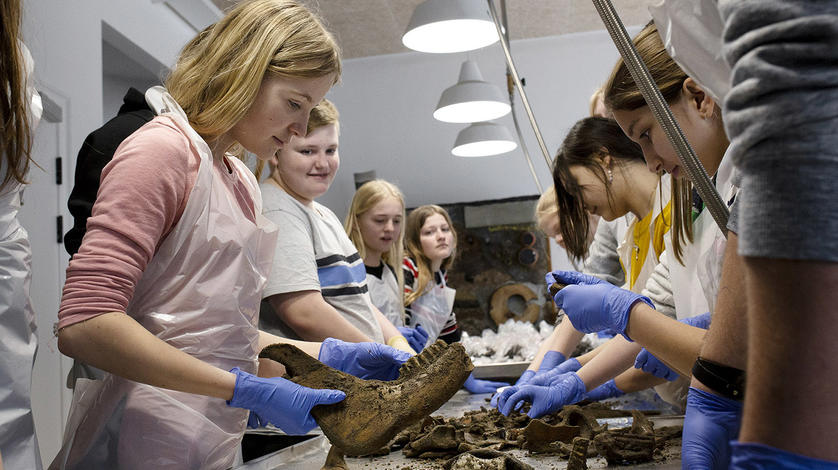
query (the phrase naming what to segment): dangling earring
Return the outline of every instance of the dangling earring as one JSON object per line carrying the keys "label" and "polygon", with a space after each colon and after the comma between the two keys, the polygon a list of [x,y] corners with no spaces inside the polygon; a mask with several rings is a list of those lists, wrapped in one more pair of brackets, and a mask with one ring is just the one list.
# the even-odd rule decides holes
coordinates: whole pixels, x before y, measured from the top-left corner
{"label": "dangling earring", "polygon": [[609,183],[613,183],[613,173],[611,169],[609,168],[607,168],[607,172],[609,181]]}

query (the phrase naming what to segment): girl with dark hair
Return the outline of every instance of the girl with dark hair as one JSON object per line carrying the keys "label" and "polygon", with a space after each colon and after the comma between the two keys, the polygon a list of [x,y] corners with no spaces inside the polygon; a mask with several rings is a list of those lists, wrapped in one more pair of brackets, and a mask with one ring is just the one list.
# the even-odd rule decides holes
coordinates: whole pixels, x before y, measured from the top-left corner
{"label": "girl with dark hair", "polygon": [[[663,239],[669,228],[668,177],[648,172],[640,147],[627,138],[614,120],[600,117],[590,117],[578,121],[570,130],[556,156],[553,172],[560,228],[568,254],[575,259],[582,259],[588,255],[587,237],[590,214],[598,215],[607,223],[626,216],[629,225],[616,249],[623,269],[624,287],[640,292],[656,267],[664,245]],[[580,357],[566,360],[583,336],[569,321],[562,321],[542,345],[533,362],[515,385],[540,384],[559,373],[576,371],[603,352],[608,351],[598,362],[591,377],[612,377],[627,368],[614,366],[628,356],[635,357],[641,348],[618,337],[593,351]],[[645,388],[662,383],[659,378],[637,371],[629,370],[590,395],[599,399]]]}

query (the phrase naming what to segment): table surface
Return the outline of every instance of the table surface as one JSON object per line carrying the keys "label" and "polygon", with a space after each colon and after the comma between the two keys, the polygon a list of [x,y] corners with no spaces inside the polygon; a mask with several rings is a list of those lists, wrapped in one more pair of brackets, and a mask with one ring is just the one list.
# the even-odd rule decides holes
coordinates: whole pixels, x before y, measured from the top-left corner
{"label": "table surface", "polygon": [[[235,469],[258,470],[320,470],[330,447],[328,440],[317,430],[318,436],[303,442],[235,467]],[[445,460],[407,459],[400,450],[385,456],[366,458],[347,458],[346,462],[350,469],[368,470],[401,470],[407,467],[412,470],[421,470],[440,469]],[[478,409],[482,406],[488,406],[486,400],[492,394],[482,394],[472,395],[461,389],[449,401],[433,414],[448,417],[459,417],[465,411]],[[537,468],[546,468],[560,470],[566,468],[567,461],[554,456],[530,455],[526,450],[512,449],[504,451]],[[657,403],[650,403],[650,394],[641,395],[629,394],[628,399],[622,401],[623,406],[644,408],[644,404],[655,407]],[[676,469],[681,468],[680,459],[673,459],[664,463],[650,463],[622,467],[634,469],[645,468]],[[604,457],[588,458],[588,468],[595,469],[608,467]],[[683,417],[672,417],[676,421]]]}

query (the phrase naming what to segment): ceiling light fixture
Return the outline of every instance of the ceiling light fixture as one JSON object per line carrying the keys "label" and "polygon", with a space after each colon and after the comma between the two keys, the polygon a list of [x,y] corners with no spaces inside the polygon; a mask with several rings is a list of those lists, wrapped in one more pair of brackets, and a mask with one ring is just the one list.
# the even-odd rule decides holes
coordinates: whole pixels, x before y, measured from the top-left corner
{"label": "ceiling light fixture", "polygon": [[509,152],[517,148],[517,144],[506,127],[492,122],[479,122],[471,125],[460,131],[456,139],[452,154],[456,156],[465,157],[473,157],[497,155]]}
{"label": "ceiling light fixture", "polygon": [[488,82],[484,81],[476,63],[470,59],[462,63],[458,83],[446,89],[442,94],[433,115],[434,118],[440,121],[452,123],[469,123],[485,121],[496,119],[509,113],[511,109],[508,100],[497,86]]}
{"label": "ceiling light fixture", "polygon": [[406,47],[420,52],[437,53],[462,52],[481,48],[493,44],[499,40],[486,0],[426,0],[415,8],[406,32],[401,39]]}

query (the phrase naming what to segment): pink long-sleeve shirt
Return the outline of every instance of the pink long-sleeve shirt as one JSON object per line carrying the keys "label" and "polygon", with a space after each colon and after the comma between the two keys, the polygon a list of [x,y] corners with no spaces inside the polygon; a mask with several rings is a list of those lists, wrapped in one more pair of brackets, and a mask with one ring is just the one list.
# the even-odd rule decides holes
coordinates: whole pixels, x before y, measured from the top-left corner
{"label": "pink long-sleeve shirt", "polygon": [[[188,138],[168,116],[158,116],[122,142],[109,165],[103,169],[98,193],[81,247],[68,266],[58,318],[59,329],[108,312],[125,312],[140,278],[162,242],[177,224],[186,206],[200,166],[200,156],[192,147]],[[249,220],[255,220],[254,203],[247,188],[226,163],[213,158],[214,179],[221,182]]]}

